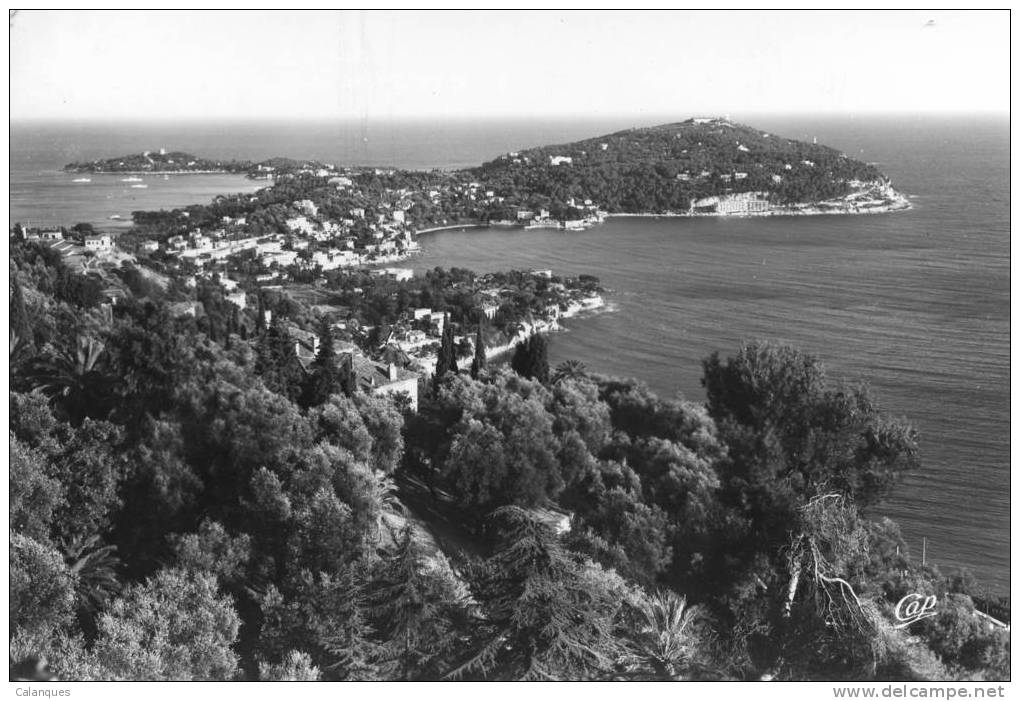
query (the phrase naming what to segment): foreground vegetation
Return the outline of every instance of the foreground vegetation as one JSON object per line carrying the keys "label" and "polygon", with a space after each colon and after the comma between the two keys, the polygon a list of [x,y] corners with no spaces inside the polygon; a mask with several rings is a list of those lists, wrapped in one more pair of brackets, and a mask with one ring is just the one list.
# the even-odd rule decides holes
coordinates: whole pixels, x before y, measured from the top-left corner
{"label": "foreground vegetation", "polygon": [[[143,289],[107,308],[91,282],[25,243],[11,249],[10,340],[10,646],[12,678],[161,679],[1006,679],[1009,674],[1009,635],[974,615],[977,586],[966,574],[948,576],[912,560],[895,524],[871,513],[904,472],[921,469],[914,430],[882,413],[866,388],[831,381],[817,360],[793,349],[759,342],[704,361],[705,404],[658,398],[636,381],[597,376],[575,362],[549,369],[542,341],[529,341],[515,353],[510,367],[493,367],[478,353],[469,371],[444,362],[415,414],[398,401],[353,392],[324,351],[306,373],[292,367],[280,324],[242,334],[184,315]],[[937,614],[903,629],[894,628],[893,606],[911,592],[938,596]],[[551,506],[572,514],[567,531],[548,518]],[[296,304],[290,313],[314,323],[314,311]]]}

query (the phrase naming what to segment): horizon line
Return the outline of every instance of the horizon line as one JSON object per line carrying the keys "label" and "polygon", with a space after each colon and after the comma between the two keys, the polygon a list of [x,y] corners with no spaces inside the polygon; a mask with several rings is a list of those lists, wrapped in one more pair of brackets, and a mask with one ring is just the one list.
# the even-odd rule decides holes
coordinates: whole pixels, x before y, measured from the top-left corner
{"label": "horizon line", "polygon": [[905,116],[920,117],[988,117],[1011,118],[1011,109],[951,110],[936,111],[901,109],[851,111],[845,110],[753,111],[726,111],[710,110],[677,112],[673,111],[638,113],[555,113],[535,115],[507,114],[450,115],[441,113],[371,116],[342,114],[338,115],[277,115],[255,116],[249,115],[129,116],[29,116],[9,117],[9,124],[50,122],[71,123],[160,123],[183,122],[191,123],[284,122],[306,122],[310,123],[341,122],[390,123],[394,122],[440,120],[448,122],[485,121],[549,121],[568,120],[597,121],[616,120],[687,119],[695,117],[729,118],[734,115],[738,118],[755,117],[840,117],[850,119],[861,117]]}

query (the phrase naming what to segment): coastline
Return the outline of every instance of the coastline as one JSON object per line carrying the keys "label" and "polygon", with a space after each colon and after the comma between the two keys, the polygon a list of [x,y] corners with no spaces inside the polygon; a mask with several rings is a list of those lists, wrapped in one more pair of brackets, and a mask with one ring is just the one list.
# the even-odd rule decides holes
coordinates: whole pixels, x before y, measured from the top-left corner
{"label": "coastline", "polygon": [[617,213],[608,214],[606,218],[750,218],[796,216],[856,215],[865,215],[900,212],[909,210],[914,207],[908,203],[901,206],[887,206],[854,210],[819,210],[815,209],[783,210],[775,210],[760,212],[732,213]]}
{"label": "coastline", "polygon": [[419,246],[417,249],[405,251],[384,256],[379,256],[371,260],[355,264],[338,266],[341,269],[352,269],[384,265],[388,265],[404,261],[414,256],[423,253]]}
{"label": "coastline", "polygon": [[606,308],[606,303],[601,294],[597,294],[579,301],[570,303],[565,311],[561,312],[556,319],[522,323],[522,329],[512,339],[503,345],[486,348],[486,354],[488,358],[498,357],[510,352],[521,342],[534,333],[548,333],[562,330],[559,320],[575,317],[583,313]]}
{"label": "coastline", "polygon": [[192,170],[170,171],[134,170],[101,171],[89,170],[62,170],[63,173],[74,175],[109,175],[113,176],[126,175],[190,175],[213,174],[221,174],[238,175],[243,177],[247,177],[247,173],[243,172],[224,170]]}
{"label": "coastline", "polygon": [[912,210],[913,205],[905,195],[896,192],[896,198],[889,202],[871,207],[845,204],[841,205],[834,203],[829,207],[823,202],[797,204],[786,207],[757,212],[726,213],[715,212],[617,213],[608,213],[605,218],[716,218],[720,217],[735,218],[769,217],[774,216],[805,216],[875,214]]}
{"label": "coastline", "polygon": [[[559,320],[575,317],[586,312],[593,312],[607,307],[605,300],[600,293],[590,297],[586,297],[579,301],[571,302],[566,310],[561,312],[556,319],[527,322],[523,322],[519,331],[505,343],[497,346],[486,347],[486,357],[490,360],[504,356],[510,352],[520,343],[535,333],[549,333],[562,330]],[[433,355],[425,359],[420,358],[416,361],[424,373],[431,376],[435,374],[436,359]]]}
{"label": "coastline", "polygon": [[436,227],[431,227],[426,229],[416,230],[414,234],[416,236],[439,231],[472,228],[489,228],[490,225],[478,223],[468,223],[470,224],[447,225]]}
{"label": "coastline", "polygon": [[[682,218],[715,217],[748,218],[753,217],[842,215],[889,213],[908,210],[913,207],[907,197],[890,189],[890,194],[883,203],[872,206],[859,206],[847,201],[832,201],[800,204],[766,211],[733,213],[723,212],[605,213],[603,218]],[[561,330],[560,320],[575,317],[583,312],[599,310],[607,306],[603,297],[598,294],[569,304],[567,308],[552,319],[527,322],[522,323],[519,331],[505,343],[485,349],[487,357],[492,359],[504,356],[514,349],[518,344],[534,333],[548,333]],[[509,228],[491,224],[475,223],[440,226],[416,231],[415,236],[434,232],[473,228]],[[417,358],[417,364],[424,373],[431,375],[435,372],[436,361],[435,357]],[[410,256],[410,252],[397,255],[400,260]],[[592,224],[583,228],[591,228]],[[527,228],[522,226],[512,228]]]}
{"label": "coastline", "polygon": [[[851,215],[864,215],[890,213],[910,210],[914,207],[906,195],[893,191],[893,195],[884,203],[871,206],[864,206],[842,201],[830,201],[803,203],[762,211],[736,212],[642,212],[630,213],[624,212],[602,213],[603,219],[620,218],[744,218],[796,216]],[[542,229],[563,230],[559,223],[542,226],[515,224],[498,224],[490,222],[432,227],[416,231],[414,236],[441,231],[474,228],[516,228],[528,230]],[[589,228],[603,222],[590,222],[586,226],[575,229],[580,230]]]}

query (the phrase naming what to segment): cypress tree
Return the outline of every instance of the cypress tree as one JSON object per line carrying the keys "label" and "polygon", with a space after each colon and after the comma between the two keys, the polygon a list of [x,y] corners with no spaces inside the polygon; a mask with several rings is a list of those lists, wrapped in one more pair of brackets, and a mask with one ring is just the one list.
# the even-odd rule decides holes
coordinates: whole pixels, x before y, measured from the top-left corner
{"label": "cypress tree", "polygon": [[264,300],[261,294],[258,297],[258,308],[256,322],[256,327],[257,333],[261,334],[266,331],[266,312]]}
{"label": "cypress tree", "polygon": [[533,333],[532,335],[517,345],[511,363],[511,367],[517,374],[530,379],[535,379],[543,383],[547,382],[549,378],[549,370],[547,342],[541,334]]}
{"label": "cypress tree", "polygon": [[527,376],[528,364],[528,347],[530,337],[521,341],[515,346],[513,355],[511,359],[511,367],[518,375]]}
{"label": "cypress tree", "polygon": [[334,345],[331,327],[325,318],[320,322],[318,330],[319,342],[319,348],[313,364],[317,367],[334,367]]}
{"label": "cypress tree", "polygon": [[458,369],[456,362],[456,350],[454,346],[453,330],[447,314],[445,320],[444,327],[441,339],[441,344],[437,358],[437,363],[434,378],[434,387],[437,389],[443,377],[449,372],[456,373]]}
{"label": "cypress tree", "polygon": [[340,364],[339,371],[339,385],[340,389],[345,395],[349,397],[353,395],[356,389],[356,377],[353,366],[353,355],[346,354]]}
{"label": "cypress tree", "polygon": [[470,372],[473,379],[477,379],[481,371],[485,369],[486,365],[486,353],[481,323],[479,323],[476,335],[475,344],[475,353]]}
{"label": "cypress tree", "polygon": [[298,399],[303,389],[303,372],[294,349],[294,342],[275,316],[267,331],[261,338],[256,348],[256,359],[255,370],[269,389],[294,401]]}
{"label": "cypress tree", "polygon": [[444,327],[444,334],[447,339],[446,343],[449,360],[449,370],[454,374],[458,373],[457,357],[457,353],[455,345],[453,329],[449,322],[449,318],[447,315],[446,323]]}
{"label": "cypress tree", "polygon": [[323,320],[320,324],[318,331],[320,342],[319,349],[311,367],[311,371],[304,383],[299,403],[304,407],[317,406],[325,402],[331,394],[345,391],[343,375],[336,365],[334,357],[334,347],[332,331],[327,321]]}

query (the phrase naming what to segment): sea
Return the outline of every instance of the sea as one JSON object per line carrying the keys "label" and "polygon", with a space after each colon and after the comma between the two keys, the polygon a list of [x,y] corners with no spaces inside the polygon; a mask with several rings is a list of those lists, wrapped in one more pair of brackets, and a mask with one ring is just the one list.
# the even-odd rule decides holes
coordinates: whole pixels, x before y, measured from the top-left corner
{"label": "sea", "polygon": [[[731,119],[780,135],[830,145],[855,158],[876,164],[914,205],[910,211],[886,214],[751,218],[615,218],[583,232],[471,229],[422,235],[423,253],[406,263],[419,272],[438,266],[478,270],[551,268],[556,274],[598,276],[608,291],[605,310],[569,320],[550,339],[550,362],[578,359],[592,372],[639,378],[658,394],[704,401],[701,361],[714,351],[732,355],[744,341],[768,339],[791,344],[820,358],[832,379],[867,383],[885,413],[908,419],[919,431],[923,468],[907,476],[890,498],[871,513],[896,520],[914,557],[925,556],[946,572],[967,568],[991,594],[1008,594],[1010,577],[1010,188],[1008,120],[1007,116],[797,115],[730,115]],[[570,141],[632,127],[677,121],[690,115],[589,116],[557,120],[511,120],[161,123],[23,122],[11,124],[10,220],[43,227],[88,222],[103,229],[123,228],[132,210],[176,207],[235,192],[251,192],[266,185],[230,175],[146,176],[138,189],[115,175],[93,176],[87,184],[60,170],[65,163],[166,148],[209,158],[261,159],[281,155],[338,164],[447,169],[475,165],[511,150]]]}

